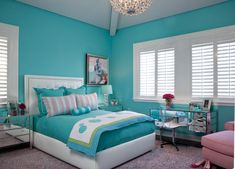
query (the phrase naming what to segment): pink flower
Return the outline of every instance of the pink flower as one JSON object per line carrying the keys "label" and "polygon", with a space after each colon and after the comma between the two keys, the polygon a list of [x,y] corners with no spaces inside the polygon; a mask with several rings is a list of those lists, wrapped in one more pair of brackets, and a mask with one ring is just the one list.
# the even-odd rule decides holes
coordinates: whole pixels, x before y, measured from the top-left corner
{"label": "pink flower", "polygon": [[24,103],[20,103],[22,104],[19,104],[19,109],[24,110],[26,107]]}
{"label": "pink flower", "polygon": [[174,95],[170,94],[165,94],[161,97],[164,99],[168,99],[166,100],[173,99],[174,99]]}

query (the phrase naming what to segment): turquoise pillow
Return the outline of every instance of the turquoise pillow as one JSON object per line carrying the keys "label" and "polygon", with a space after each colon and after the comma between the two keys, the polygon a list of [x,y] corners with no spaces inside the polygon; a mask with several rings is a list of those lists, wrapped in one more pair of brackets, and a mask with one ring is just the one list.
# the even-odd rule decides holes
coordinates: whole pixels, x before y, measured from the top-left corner
{"label": "turquoise pillow", "polygon": [[35,91],[37,95],[38,99],[38,106],[40,114],[41,115],[46,115],[47,113],[46,108],[43,102],[42,97],[50,97],[63,96],[64,94],[64,88],[54,89],[38,88],[34,88]]}
{"label": "turquoise pillow", "polygon": [[86,87],[84,86],[82,86],[76,89],[69,88],[65,88],[65,95],[76,94],[86,94]]}
{"label": "turquoise pillow", "polygon": [[76,115],[76,116],[89,113],[90,111],[91,113],[91,108],[87,106],[88,107],[79,107],[75,109],[72,110],[72,115]]}

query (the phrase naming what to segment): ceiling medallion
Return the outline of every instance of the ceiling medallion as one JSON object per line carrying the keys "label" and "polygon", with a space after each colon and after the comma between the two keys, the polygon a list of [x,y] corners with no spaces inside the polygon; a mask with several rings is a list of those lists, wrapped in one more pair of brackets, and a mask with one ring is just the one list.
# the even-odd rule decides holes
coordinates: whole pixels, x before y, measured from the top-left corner
{"label": "ceiling medallion", "polygon": [[110,2],[113,8],[118,12],[124,15],[128,15],[130,16],[137,15],[142,13],[151,5],[152,1],[153,0],[110,0]]}

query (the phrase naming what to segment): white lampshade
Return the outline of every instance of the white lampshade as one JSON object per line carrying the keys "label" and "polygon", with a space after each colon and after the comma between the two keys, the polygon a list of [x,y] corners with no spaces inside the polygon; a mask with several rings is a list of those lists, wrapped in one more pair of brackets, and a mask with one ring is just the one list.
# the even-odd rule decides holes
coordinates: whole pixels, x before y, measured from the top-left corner
{"label": "white lampshade", "polygon": [[112,85],[103,85],[102,88],[102,93],[105,94],[110,95],[108,94],[113,94],[112,87]]}

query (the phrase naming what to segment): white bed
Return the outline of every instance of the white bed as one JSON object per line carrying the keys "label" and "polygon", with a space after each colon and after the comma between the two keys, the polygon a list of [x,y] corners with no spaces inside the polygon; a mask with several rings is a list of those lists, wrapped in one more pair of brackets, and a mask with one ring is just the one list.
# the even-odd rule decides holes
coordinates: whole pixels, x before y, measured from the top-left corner
{"label": "white bed", "polygon": [[[102,151],[98,152],[95,158],[92,158],[85,155],[71,150],[62,142],[50,137],[41,134],[36,132],[31,132],[31,142],[33,146],[64,161],[77,167],[83,169],[107,169],[112,168],[151,150],[155,148],[155,133],[150,134],[128,142],[107,149]],[[63,86],[73,88],[77,88],[83,85],[84,81],[83,78],[57,77],[47,76],[43,76],[25,75],[25,102],[29,112],[33,114],[38,112],[37,97],[33,89],[34,87],[41,88],[57,88]]]}

